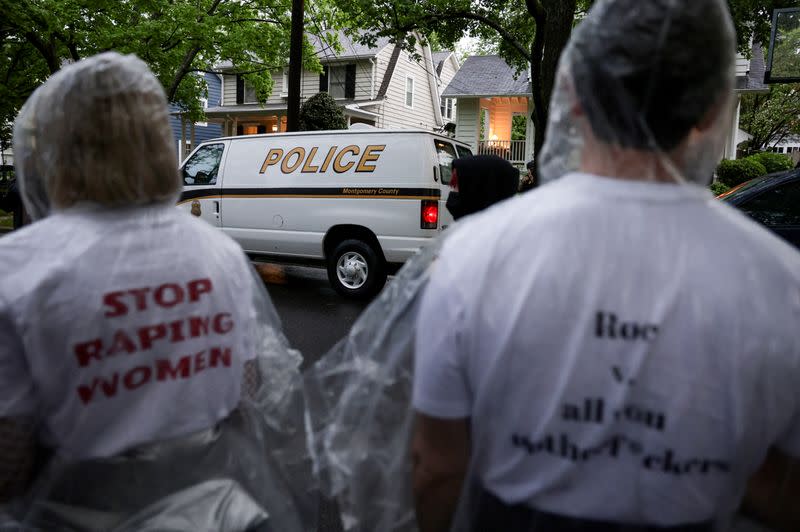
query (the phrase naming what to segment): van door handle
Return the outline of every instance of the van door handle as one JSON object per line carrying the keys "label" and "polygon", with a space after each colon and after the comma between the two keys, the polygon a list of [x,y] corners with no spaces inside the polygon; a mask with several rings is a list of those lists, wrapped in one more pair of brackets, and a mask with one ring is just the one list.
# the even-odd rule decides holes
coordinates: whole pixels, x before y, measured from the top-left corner
{"label": "van door handle", "polygon": [[219,207],[219,201],[214,200],[216,201],[213,202],[214,206],[214,212],[217,217],[219,217],[220,210]]}

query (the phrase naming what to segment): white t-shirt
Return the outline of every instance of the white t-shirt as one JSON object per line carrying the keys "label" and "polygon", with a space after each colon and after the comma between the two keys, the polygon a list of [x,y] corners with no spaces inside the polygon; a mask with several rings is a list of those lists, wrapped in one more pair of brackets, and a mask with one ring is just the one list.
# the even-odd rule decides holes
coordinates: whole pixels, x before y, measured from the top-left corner
{"label": "white t-shirt", "polygon": [[800,253],[699,187],[624,181],[575,173],[466,220],[447,240],[424,296],[418,320],[413,404],[417,411],[439,418],[471,418],[474,472],[483,487],[509,504],[521,503],[566,516],[665,526],[727,517],[734,511],[748,476],[760,465],[770,444],[800,457]]}
{"label": "white t-shirt", "polygon": [[28,417],[41,422],[41,439],[62,455],[75,459],[114,455],[138,444],[174,437],[211,427],[238,405],[244,360],[254,357],[252,336],[255,322],[253,279],[245,256],[240,247],[213,227],[168,205],[113,211],[83,205],[57,214],[0,239],[0,417]]}

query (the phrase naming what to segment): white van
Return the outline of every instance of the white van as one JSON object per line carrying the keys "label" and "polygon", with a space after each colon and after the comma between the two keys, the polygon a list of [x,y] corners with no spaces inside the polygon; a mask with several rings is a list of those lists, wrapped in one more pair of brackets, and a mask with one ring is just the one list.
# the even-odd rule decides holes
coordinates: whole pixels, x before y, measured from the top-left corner
{"label": "white van", "polygon": [[384,285],[388,273],[395,269],[452,222],[452,218],[445,208],[453,158],[471,155],[469,147],[450,138],[424,131],[368,129],[241,136],[217,139],[200,144],[180,167],[185,185],[178,205],[221,229],[239,243],[248,254],[326,265],[330,282],[339,293],[352,297],[370,297]]}

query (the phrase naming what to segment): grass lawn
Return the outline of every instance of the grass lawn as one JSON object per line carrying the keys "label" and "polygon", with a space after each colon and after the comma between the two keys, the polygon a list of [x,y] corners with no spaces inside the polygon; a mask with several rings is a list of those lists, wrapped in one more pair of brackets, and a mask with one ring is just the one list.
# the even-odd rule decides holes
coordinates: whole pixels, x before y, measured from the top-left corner
{"label": "grass lawn", "polygon": [[13,220],[12,215],[7,213],[4,211],[0,210],[0,228],[6,227],[10,229],[13,225]]}

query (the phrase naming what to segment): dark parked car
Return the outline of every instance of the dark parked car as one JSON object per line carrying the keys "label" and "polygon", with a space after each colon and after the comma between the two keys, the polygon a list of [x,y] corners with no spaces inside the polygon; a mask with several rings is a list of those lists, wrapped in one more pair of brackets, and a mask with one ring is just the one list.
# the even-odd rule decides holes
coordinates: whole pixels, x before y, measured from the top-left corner
{"label": "dark parked car", "polygon": [[800,249],[800,170],[792,170],[787,172],[767,175],[749,181],[719,196],[720,199],[734,205],[748,215]]}

